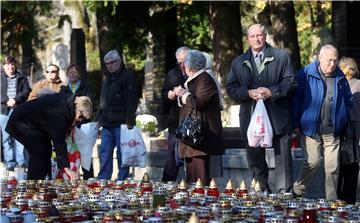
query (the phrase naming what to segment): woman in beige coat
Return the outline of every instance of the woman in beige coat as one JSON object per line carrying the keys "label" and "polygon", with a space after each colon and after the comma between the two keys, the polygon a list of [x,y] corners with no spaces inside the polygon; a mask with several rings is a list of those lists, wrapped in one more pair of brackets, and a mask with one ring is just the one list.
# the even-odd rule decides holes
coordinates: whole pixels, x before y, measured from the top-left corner
{"label": "woman in beige coat", "polygon": [[203,122],[204,136],[204,141],[201,147],[196,149],[181,143],[180,146],[179,153],[180,157],[185,158],[186,164],[186,169],[187,181],[190,183],[194,183],[199,177],[206,186],[209,182],[209,166],[214,164],[209,163],[209,155],[219,155],[223,154],[222,137],[221,108],[219,100],[218,91],[216,84],[212,77],[205,70],[206,59],[200,51],[194,50],[190,50],[187,55],[184,62],[186,74],[189,76],[185,84],[185,88],[178,87],[174,89],[175,92],[178,97],[181,104],[180,121],[187,117],[194,105],[197,111],[197,116],[202,118]]}

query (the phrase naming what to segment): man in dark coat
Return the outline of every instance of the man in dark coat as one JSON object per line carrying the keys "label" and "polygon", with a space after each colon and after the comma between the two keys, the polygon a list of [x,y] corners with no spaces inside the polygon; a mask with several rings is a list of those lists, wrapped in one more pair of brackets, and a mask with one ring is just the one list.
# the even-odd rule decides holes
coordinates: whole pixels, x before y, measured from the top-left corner
{"label": "man in dark coat", "polygon": [[66,97],[60,93],[48,94],[34,100],[29,101],[20,105],[15,108],[10,117],[7,125],[6,130],[10,135],[23,144],[29,153],[28,179],[45,179],[47,175],[51,176],[51,163],[52,143],[56,153],[58,168],[63,169],[69,176],[72,180],[76,178],[76,173],[71,170],[67,154],[66,136],[70,129],[78,122],[85,118],[90,118],[92,113],[92,103],[88,97]]}
{"label": "man in dark coat", "polygon": [[[246,131],[249,125],[253,109],[258,99],[263,98],[274,133],[273,141],[273,145],[275,152],[275,185],[278,193],[291,188],[292,178],[292,161],[290,148],[289,133],[291,130],[290,105],[290,93],[295,86],[294,77],[294,73],[289,55],[285,51],[271,47],[266,41],[266,33],[264,27],[260,24],[254,24],[247,29],[247,38],[250,48],[243,54],[233,60],[227,81],[227,91],[230,97],[240,104],[240,128],[243,130],[242,135],[246,135]],[[265,158],[265,148],[253,148],[247,147],[247,156],[248,164],[255,178],[261,182],[263,189],[270,190],[268,183],[268,167]]]}
{"label": "man in dark coat", "polygon": [[[1,114],[5,115],[9,115],[12,109],[26,101],[31,89],[30,89],[27,77],[16,69],[16,62],[15,58],[11,56],[6,56],[3,62],[3,70],[1,70]],[[13,170],[15,166],[26,166],[26,161],[24,151],[24,147],[20,143],[13,139],[4,131],[2,131],[2,138],[4,159],[6,166],[8,170]],[[1,130],[4,130],[6,126],[2,126]]]}
{"label": "man in dark coat", "polygon": [[104,179],[111,179],[113,168],[113,149],[117,146],[118,176],[119,181],[127,178],[129,174],[129,167],[121,167],[120,127],[121,124],[126,124],[129,129],[133,128],[135,124],[135,114],[138,103],[138,92],[135,74],[131,71],[125,68],[119,53],[115,50],[110,50],[104,57],[104,61],[107,69],[104,73],[105,77],[103,81],[100,97],[100,105],[98,118],[100,126],[102,126],[101,135],[101,143],[99,152],[100,164],[100,171],[97,178]]}
{"label": "man in dark coat", "polygon": [[178,144],[177,140],[175,136],[175,131],[179,124],[180,107],[178,106],[175,93],[173,88],[180,86],[184,87],[184,83],[187,77],[184,69],[184,62],[186,55],[189,50],[187,47],[179,47],[175,54],[178,66],[177,66],[169,71],[164,82],[162,90],[162,97],[165,103],[170,107],[170,111],[167,122],[168,128],[168,150],[167,159],[165,163],[162,180],[163,182],[172,181],[176,181],[179,166],[177,158],[178,159],[176,151]]}

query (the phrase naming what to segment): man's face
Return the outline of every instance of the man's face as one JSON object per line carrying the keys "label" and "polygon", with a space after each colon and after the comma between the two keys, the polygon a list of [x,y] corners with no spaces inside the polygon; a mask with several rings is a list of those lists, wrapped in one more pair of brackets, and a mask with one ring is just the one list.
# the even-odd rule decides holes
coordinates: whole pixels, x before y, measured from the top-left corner
{"label": "man's face", "polygon": [[263,31],[260,26],[256,25],[249,27],[248,33],[247,40],[251,48],[255,51],[259,52],[265,47],[266,39],[266,35]]}
{"label": "man's face", "polygon": [[80,80],[81,75],[75,67],[74,67],[70,69],[69,68],[68,75],[69,82],[74,83],[75,83]]}
{"label": "man's face", "polygon": [[46,79],[51,82],[52,82],[58,79],[59,75],[59,71],[57,67],[53,66],[50,65],[46,70]]}
{"label": "man's face", "polygon": [[334,50],[328,49],[330,50],[324,50],[322,54],[319,55],[320,68],[322,72],[326,75],[331,75],[335,70],[338,64],[338,53]]}
{"label": "man's face", "polygon": [[112,73],[116,73],[120,70],[121,66],[121,63],[119,59],[111,59],[107,61],[105,61],[105,63],[106,67],[109,72]]}
{"label": "man's face", "polygon": [[3,68],[5,72],[8,76],[12,76],[14,75],[16,70],[16,66],[15,63],[5,63],[3,66]]}
{"label": "man's face", "polygon": [[185,70],[184,61],[186,56],[186,52],[181,52],[183,53],[179,53],[176,58],[177,59],[177,63],[183,74],[185,74]]}

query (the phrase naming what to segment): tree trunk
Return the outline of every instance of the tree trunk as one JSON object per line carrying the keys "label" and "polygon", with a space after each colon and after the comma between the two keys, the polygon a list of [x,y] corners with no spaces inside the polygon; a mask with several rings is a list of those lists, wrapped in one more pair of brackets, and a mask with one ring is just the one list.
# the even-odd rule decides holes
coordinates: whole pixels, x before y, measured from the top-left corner
{"label": "tree trunk", "polygon": [[30,69],[35,61],[35,57],[33,48],[32,47],[32,43],[30,38],[25,38],[21,45],[22,49],[22,59],[21,66],[22,70],[26,75],[30,75]]}
{"label": "tree trunk", "polygon": [[240,13],[239,2],[215,2],[211,1],[209,7],[209,13],[210,21],[213,32],[212,44],[213,46],[214,62],[213,71],[221,84],[222,94],[224,98],[224,104],[223,121],[228,124],[230,120],[230,99],[227,94],[225,85],[227,76],[231,65],[232,60],[243,52],[242,36],[241,17]]}
{"label": "tree trunk", "polygon": [[296,70],[301,68],[300,53],[296,26],[294,6],[292,1],[271,1],[269,4],[271,13],[270,17],[272,25],[272,29],[273,39],[276,47],[284,49],[289,53],[294,67]]}

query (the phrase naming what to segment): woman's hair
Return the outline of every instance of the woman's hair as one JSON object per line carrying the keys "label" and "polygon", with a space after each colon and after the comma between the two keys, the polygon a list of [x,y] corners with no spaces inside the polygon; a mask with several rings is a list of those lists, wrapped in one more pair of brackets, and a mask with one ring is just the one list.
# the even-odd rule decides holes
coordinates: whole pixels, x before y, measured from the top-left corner
{"label": "woman's hair", "polygon": [[206,59],[205,57],[200,51],[196,50],[189,50],[185,58],[184,65],[191,69],[198,71],[205,68],[206,64]]}
{"label": "woman's hair", "polygon": [[72,70],[73,68],[80,74],[81,74],[81,70],[80,66],[79,66],[76,64],[70,64],[67,69],[66,74],[67,75],[71,68]]}
{"label": "woman's hair", "polygon": [[75,102],[74,100],[76,110],[80,111],[86,119],[90,119],[92,115],[93,109],[93,105],[90,98],[86,96],[78,96],[76,97],[75,98]]}
{"label": "woman's hair", "polygon": [[352,78],[358,78],[359,76],[359,71],[358,66],[356,62],[353,58],[349,57],[342,57],[340,61],[339,62],[339,66],[341,70],[342,70],[345,75],[346,76]]}

